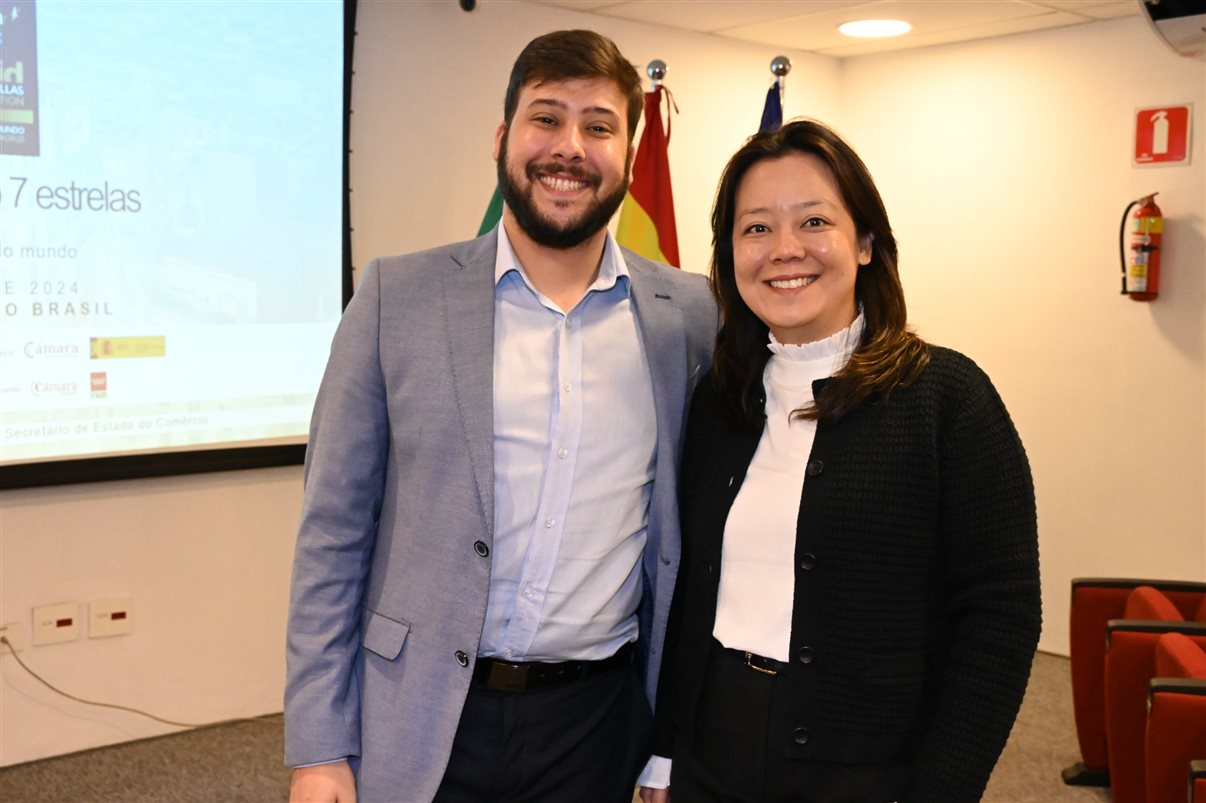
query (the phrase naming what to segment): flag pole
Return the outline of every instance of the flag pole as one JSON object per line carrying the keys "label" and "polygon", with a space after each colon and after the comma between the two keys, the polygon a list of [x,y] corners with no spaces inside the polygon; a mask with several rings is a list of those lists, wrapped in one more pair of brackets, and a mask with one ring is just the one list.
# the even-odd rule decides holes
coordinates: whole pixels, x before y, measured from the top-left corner
{"label": "flag pole", "polygon": [[775,57],[770,64],[770,70],[776,78],[776,85],[779,91],[780,105],[781,109],[785,107],[785,79],[792,67],[790,59],[785,56],[781,55]]}
{"label": "flag pole", "polygon": [[646,71],[652,82],[652,88],[656,90],[668,72],[668,68],[665,62],[659,59],[656,59],[648,63]]}

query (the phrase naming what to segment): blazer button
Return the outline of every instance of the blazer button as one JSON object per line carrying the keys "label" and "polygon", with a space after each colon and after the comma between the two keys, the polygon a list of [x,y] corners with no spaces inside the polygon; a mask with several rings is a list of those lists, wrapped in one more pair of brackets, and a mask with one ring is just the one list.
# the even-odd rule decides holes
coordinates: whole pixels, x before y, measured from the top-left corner
{"label": "blazer button", "polygon": [[467,654],[464,651],[458,650],[455,653],[455,658],[458,664],[462,667],[467,667],[469,662]]}
{"label": "blazer button", "polygon": [[814,477],[820,475],[824,469],[824,465],[823,461],[819,459],[816,459],[809,462],[806,467],[806,472],[807,476]]}
{"label": "blazer button", "polygon": [[798,727],[793,732],[793,741],[799,745],[803,745],[807,743],[809,738],[809,733],[807,729],[802,727]]}
{"label": "blazer button", "polygon": [[800,649],[798,653],[798,660],[804,664],[811,664],[815,658],[814,650],[810,647],[807,646]]}
{"label": "blazer button", "polygon": [[799,567],[804,570],[809,571],[815,568],[816,562],[816,557],[811,553],[804,553],[800,558]]}
{"label": "blazer button", "polygon": [[487,557],[489,554],[489,548],[483,541],[479,540],[474,543],[473,548],[477,555],[483,558]]}

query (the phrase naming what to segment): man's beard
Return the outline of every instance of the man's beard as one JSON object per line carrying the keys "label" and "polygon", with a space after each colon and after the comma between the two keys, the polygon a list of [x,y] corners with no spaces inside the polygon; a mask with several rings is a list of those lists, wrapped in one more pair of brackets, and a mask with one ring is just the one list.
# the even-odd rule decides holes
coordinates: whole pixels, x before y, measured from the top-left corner
{"label": "man's beard", "polygon": [[559,249],[568,249],[578,245],[605,228],[625,197],[629,183],[627,175],[612,193],[599,199],[582,213],[581,217],[563,225],[549,220],[540,214],[533,200],[535,185],[539,180],[537,174],[540,170],[587,182],[597,188],[600,181],[599,176],[576,167],[567,168],[528,166],[525,171],[529,184],[526,191],[514,181],[507,168],[506,134],[504,134],[497,161],[497,178],[501,195],[519,225],[528,236],[539,245]]}

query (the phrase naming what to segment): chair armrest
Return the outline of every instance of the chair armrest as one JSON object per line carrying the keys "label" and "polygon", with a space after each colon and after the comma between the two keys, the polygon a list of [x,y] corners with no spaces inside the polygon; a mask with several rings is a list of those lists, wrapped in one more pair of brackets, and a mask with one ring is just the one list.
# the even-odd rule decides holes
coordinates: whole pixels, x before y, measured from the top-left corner
{"label": "chair armrest", "polygon": [[[1206,679],[1168,678],[1152,678],[1149,683],[1148,712],[1145,737],[1145,792],[1147,801],[1174,801],[1186,794],[1186,772],[1194,760],[1206,755]],[[1203,762],[1203,791],[1206,795],[1206,762]],[[1189,800],[1193,799],[1192,769],[1189,784]]]}
{"label": "chair armrest", "polygon": [[1149,682],[1149,700],[1153,695],[1162,694],[1187,695],[1193,697],[1206,697],[1206,678],[1152,678]]}
{"label": "chair armrest", "polygon": [[1189,803],[1206,803],[1206,759],[1196,759],[1190,762],[1188,775]]}
{"label": "chair armrest", "polygon": [[[1179,620],[1178,621],[1127,619],[1110,619],[1106,625],[1106,646],[1107,654],[1112,647],[1117,636],[1122,633],[1149,634],[1156,636],[1166,633],[1177,632],[1182,633],[1196,640],[1200,637],[1206,637],[1206,623]],[[1151,644],[1154,650],[1155,639],[1153,638]]]}
{"label": "chair armrest", "polygon": [[1088,589],[1092,588],[1111,589],[1131,589],[1135,587],[1144,585],[1151,586],[1163,591],[1180,591],[1206,594],[1206,582],[1131,578],[1074,578],[1071,582],[1072,591],[1074,595],[1079,588]]}

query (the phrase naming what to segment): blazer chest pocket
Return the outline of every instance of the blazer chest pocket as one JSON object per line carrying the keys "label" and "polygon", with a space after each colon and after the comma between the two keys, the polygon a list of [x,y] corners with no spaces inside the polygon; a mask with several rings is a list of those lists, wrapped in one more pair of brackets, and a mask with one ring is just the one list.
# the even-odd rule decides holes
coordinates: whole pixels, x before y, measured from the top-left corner
{"label": "blazer chest pocket", "polygon": [[364,648],[390,661],[398,657],[407,638],[410,628],[408,623],[385,616],[366,608],[362,624],[362,643]]}

